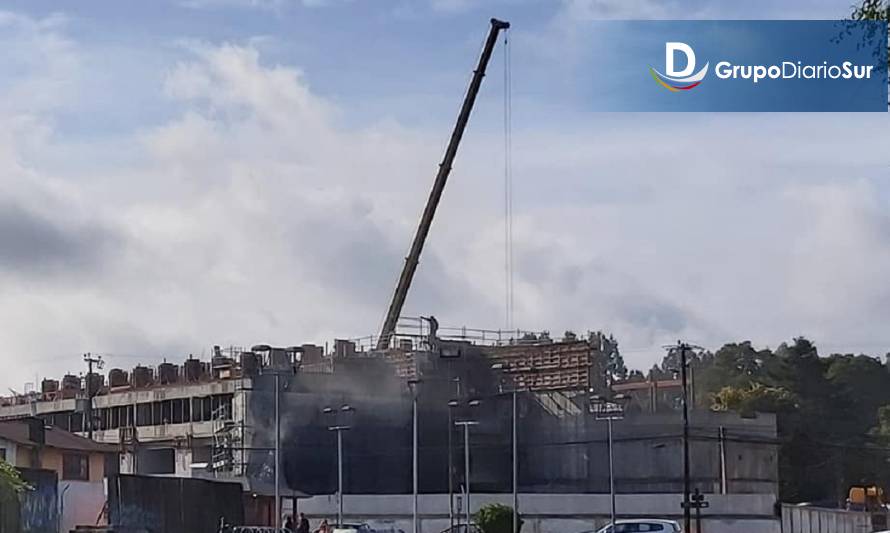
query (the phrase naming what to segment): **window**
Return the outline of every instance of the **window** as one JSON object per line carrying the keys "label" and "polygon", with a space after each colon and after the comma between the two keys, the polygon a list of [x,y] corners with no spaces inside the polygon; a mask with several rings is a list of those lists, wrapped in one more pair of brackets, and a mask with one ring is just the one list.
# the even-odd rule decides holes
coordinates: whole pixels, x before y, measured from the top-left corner
{"label": "window", "polygon": [[[664,525],[659,523],[620,523],[616,525],[616,533],[644,533],[664,531]],[[607,528],[607,533],[611,533],[611,528]]]}
{"label": "window", "polygon": [[0,460],[1,460],[5,461],[7,457],[7,453],[6,448],[0,448]]}
{"label": "window", "polygon": [[63,456],[63,465],[62,480],[68,480],[89,481],[89,459],[86,454],[74,453],[65,453]]}

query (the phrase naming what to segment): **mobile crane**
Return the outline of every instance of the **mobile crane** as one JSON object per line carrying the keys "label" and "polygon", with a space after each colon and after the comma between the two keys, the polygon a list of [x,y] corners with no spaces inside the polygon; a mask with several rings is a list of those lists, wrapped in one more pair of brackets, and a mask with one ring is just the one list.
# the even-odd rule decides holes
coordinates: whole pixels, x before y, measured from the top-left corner
{"label": "mobile crane", "polygon": [[399,278],[376,345],[377,350],[384,350],[388,347],[414,276],[424,244],[450,172],[459,145],[465,129],[495,44],[501,30],[510,28],[510,23],[492,18],[490,29],[477,65],[463,102],[453,131],[437,173],[409,252]]}

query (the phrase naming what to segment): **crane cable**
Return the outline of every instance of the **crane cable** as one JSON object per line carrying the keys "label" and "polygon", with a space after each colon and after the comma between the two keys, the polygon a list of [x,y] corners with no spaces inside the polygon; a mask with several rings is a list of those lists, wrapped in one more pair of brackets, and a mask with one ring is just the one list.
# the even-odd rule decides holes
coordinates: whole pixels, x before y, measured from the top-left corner
{"label": "crane cable", "polygon": [[514,326],[514,268],[513,245],[513,189],[512,166],[512,80],[511,53],[509,43],[509,30],[504,30],[504,96],[503,100],[504,108],[503,112],[504,130],[504,242],[505,246],[504,255],[505,281],[505,325],[508,330],[512,330]]}

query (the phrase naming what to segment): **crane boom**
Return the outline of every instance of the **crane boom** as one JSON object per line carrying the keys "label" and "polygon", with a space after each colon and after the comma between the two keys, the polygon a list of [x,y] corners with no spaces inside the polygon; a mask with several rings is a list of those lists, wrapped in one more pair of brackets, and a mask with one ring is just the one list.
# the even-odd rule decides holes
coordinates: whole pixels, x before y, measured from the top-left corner
{"label": "crane boom", "polygon": [[377,344],[377,349],[382,350],[386,348],[394,331],[417,267],[422,250],[459,146],[500,30],[509,29],[510,23],[492,18],[490,30],[463,102],[453,131],[437,173],[409,252],[397,283]]}

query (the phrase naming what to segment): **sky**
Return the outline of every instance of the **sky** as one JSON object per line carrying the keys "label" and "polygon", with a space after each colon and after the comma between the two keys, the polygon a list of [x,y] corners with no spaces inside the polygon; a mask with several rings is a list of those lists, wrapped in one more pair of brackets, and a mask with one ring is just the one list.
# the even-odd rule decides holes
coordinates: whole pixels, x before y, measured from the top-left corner
{"label": "sky", "polygon": [[[152,2],[12,0],[0,9],[0,254],[0,390],[21,390],[36,378],[83,371],[82,353],[103,354],[110,368],[209,354],[211,346],[290,345],[377,334],[492,15],[508,20],[512,101],[514,328],[552,332],[601,330],[615,334],[628,366],[645,370],[664,356],[662,345],[682,340],[714,349],[727,342],[747,340],[769,348],[802,334],[816,341],[823,352],[862,352],[880,356],[890,351],[890,131],[887,114],[602,113],[601,101],[621,95],[598,93],[589,79],[602,74],[592,29],[600,19],[837,19],[848,15],[850,0],[727,1],[587,0],[173,0]],[[504,209],[504,49],[499,42],[402,314],[435,315],[443,326],[505,328]]]}

